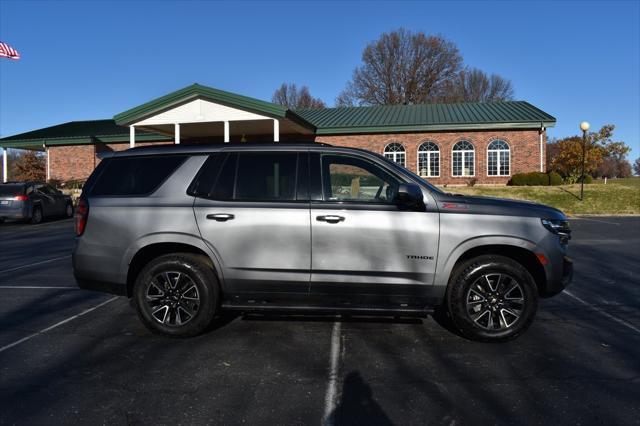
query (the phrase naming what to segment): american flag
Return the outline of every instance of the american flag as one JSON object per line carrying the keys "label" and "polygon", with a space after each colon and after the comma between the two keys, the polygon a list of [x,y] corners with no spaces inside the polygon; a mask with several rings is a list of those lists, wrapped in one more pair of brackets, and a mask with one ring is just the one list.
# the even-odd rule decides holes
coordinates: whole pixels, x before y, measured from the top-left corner
{"label": "american flag", "polygon": [[7,44],[3,42],[0,42],[0,57],[3,57],[16,60],[20,58],[20,54],[13,48]]}

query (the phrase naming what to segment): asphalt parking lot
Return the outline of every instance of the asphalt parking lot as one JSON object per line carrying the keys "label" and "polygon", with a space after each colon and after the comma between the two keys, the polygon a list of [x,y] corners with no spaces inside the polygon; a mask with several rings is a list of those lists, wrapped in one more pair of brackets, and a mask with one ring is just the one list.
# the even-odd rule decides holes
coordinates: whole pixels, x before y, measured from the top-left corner
{"label": "asphalt parking lot", "polygon": [[432,318],[405,320],[370,318],[343,320],[330,317],[287,317],[225,316],[212,331],[191,340],[173,340],[152,335],[142,326],[126,299],[77,289],[72,278],[70,257],[73,229],[71,220],[53,221],[38,225],[0,224],[0,424],[104,423],[109,424],[384,424],[577,424],[637,424],[640,414],[640,217],[594,217],[573,220],[571,252],[576,268],[573,286],[555,298],[541,300],[536,321],[523,337],[505,344],[484,344],[468,341],[446,330]]}

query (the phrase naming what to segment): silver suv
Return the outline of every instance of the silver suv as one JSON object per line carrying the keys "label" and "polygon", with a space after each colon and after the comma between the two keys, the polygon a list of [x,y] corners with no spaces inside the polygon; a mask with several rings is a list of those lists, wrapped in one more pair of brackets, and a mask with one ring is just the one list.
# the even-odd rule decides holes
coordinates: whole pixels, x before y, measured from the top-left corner
{"label": "silver suv", "polygon": [[421,178],[381,156],[367,151],[319,144],[277,144],[144,147],[111,154],[103,159],[86,183],[76,211],[76,241],[73,256],[74,273],[79,286],[133,297],[140,319],[152,331],[173,336],[193,336],[205,330],[222,310],[263,312],[342,313],[370,315],[424,315],[441,309],[463,336],[483,341],[500,341],[516,337],[527,329],[534,317],[539,296],[558,294],[572,278],[572,263],[565,255],[570,234],[567,218],[558,210],[534,203],[446,194]]}

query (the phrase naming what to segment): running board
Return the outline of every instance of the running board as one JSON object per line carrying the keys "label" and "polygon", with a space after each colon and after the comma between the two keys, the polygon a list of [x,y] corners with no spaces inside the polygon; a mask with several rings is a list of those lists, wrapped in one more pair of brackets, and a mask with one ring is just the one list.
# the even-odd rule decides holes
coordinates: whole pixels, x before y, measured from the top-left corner
{"label": "running board", "polygon": [[395,307],[359,306],[351,306],[347,307],[341,306],[326,306],[300,305],[296,306],[290,305],[268,304],[245,304],[229,303],[227,302],[222,304],[222,309],[227,310],[250,312],[274,312],[304,314],[341,314],[364,315],[401,316],[426,317],[434,312],[432,308]]}

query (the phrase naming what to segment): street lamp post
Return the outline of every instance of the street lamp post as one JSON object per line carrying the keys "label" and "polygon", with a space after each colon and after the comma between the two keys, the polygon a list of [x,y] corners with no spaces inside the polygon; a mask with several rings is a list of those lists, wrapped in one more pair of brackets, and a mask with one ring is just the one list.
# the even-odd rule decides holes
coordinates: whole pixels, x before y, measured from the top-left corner
{"label": "street lamp post", "polygon": [[582,156],[581,182],[580,201],[584,200],[583,199],[583,194],[585,174],[585,167],[586,145],[586,135],[588,130],[590,126],[588,122],[584,121],[580,125],[581,130],[583,131]]}

